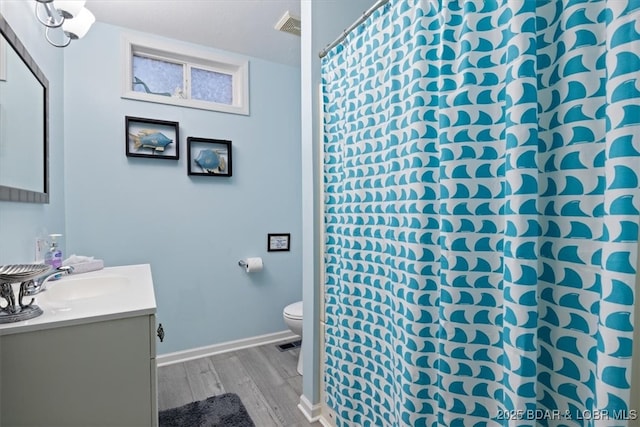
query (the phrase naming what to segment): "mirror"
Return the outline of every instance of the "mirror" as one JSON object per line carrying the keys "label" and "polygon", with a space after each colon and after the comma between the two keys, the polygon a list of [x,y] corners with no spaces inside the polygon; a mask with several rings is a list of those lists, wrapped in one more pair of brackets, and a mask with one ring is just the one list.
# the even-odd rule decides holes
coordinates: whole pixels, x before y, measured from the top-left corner
{"label": "mirror", "polygon": [[48,81],[33,59],[26,50],[4,18],[0,14],[0,200],[22,202],[49,203],[48,156]]}

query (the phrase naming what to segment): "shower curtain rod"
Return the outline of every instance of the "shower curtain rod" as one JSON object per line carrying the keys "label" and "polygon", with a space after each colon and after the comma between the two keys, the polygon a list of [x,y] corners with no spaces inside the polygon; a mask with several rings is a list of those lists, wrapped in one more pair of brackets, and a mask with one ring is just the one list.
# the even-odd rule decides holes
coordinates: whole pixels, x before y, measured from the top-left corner
{"label": "shower curtain rod", "polygon": [[375,4],[366,11],[363,14],[359,19],[346,29],[343,32],[337,39],[328,45],[322,50],[319,53],[319,57],[322,58],[327,55],[330,50],[344,40],[350,32],[363,22],[376,10],[390,1],[391,0],[378,0]]}

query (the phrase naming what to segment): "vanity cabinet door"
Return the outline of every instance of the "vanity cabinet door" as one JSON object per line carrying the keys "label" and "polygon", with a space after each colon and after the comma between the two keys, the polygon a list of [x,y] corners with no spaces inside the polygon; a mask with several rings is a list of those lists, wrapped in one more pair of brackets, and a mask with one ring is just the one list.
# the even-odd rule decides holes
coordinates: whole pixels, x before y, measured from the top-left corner
{"label": "vanity cabinet door", "polygon": [[113,320],[3,336],[1,351],[2,372],[1,391],[2,398],[0,412],[2,426],[44,426],[49,425],[68,426],[148,426],[156,424],[155,367],[155,354],[151,354],[154,337],[150,331],[150,323],[154,322],[154,316],[141,316],[130,318]]}
{"label": "vanity cabinet door", "polygon": [[149,337],[150,353],[149,351],[150,362],[149,369],[150,367],[151,390],[151,395],[152,399],[151,404],[151,427],[157,427],[159,422],[158,415],[158,404],[157,381],[157,371],[156,348],[156,319],[155,315],[149,315]]}

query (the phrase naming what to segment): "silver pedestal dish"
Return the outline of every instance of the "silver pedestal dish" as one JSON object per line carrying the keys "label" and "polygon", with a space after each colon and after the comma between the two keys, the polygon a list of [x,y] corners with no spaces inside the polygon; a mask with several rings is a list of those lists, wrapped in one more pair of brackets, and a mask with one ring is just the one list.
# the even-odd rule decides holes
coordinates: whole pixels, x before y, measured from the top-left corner
{"label": "silver pedestal dish", "polygon": [[[44,264],[16,264],[12,265],[0,266],[0,324],[16,322],[34,318],[44,313],[38,306],[33,304],[34,298],[29,302],[25,304],[23,300],[28,293],[27,290],[33,279],[46,273],[52,268]],[[20,283],[17,299],[12,284]],[[2,300],[7,303],[3,306]]]}

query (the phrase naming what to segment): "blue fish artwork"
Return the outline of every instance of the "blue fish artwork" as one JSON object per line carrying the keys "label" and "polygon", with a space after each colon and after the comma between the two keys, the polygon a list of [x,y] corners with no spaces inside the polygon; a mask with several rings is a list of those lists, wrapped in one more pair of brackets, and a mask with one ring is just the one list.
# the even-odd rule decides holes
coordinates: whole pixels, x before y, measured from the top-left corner
{"label": "blue fish artwork", "polygon": [[204,149],[199,152],[197,157],[194,160],[197,165],[204,171],[208,173],[223,173],[226,169],[226,162],[224,158],[220,155],[224,152],[220,150]]}
{"label": "blue fish artwork", "polygon": [[143,148],[144,149],[150,149],[154,152],[161,152],[165,151],[166,147],[174,141],[159,132],[151,130],[141,130],[136,134],[130,134],[131,140],[132,138],[136,150]]}

